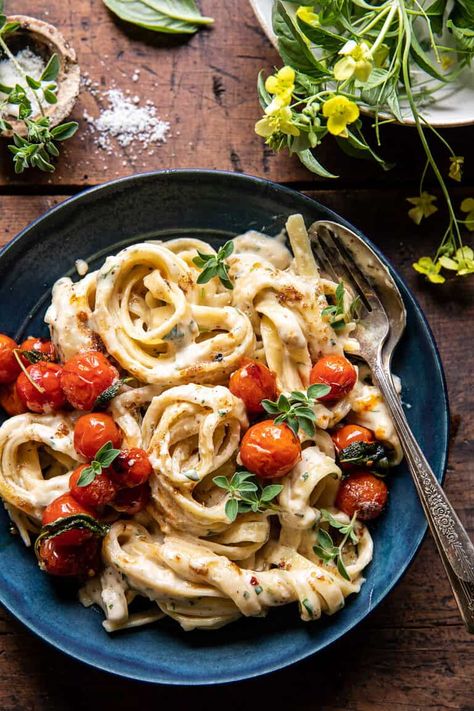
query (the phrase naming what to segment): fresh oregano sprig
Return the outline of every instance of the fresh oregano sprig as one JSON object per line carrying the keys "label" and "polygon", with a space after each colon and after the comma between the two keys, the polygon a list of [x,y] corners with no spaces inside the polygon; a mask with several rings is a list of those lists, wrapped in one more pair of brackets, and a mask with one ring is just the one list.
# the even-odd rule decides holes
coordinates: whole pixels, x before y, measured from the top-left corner
{"label": "fresh oregano sprig", "polygon": [[3,12],[4,2],[0,0],[0,49],[14,65],[17,71],[25,80],[34,95],[39,114],[38,118],[32,118],[33,108],[24,87],[18,84],[10,87],[0,83],[0,93],[6,95],[0,102],[0,133],[12,130],[12,125],[5,117],[5,107],[9,104],[18,105],[18,119],[24,123],[27,134],[24,138],[16,132],[13,135],[13,144],[7,146],[13,155],[15,173],[22,173],[27,167],[35,167],[46,172],[53,172],[55,168],[51,159],[59,156],[59,150],[55,142],[66,140],[74,135],[78,127],[77,122],[68,122],[51,128],[51,118],[44,113],[43,101],[49,104],[57,103],[57,86],[56,82],[60,69],[60,62],[57,54],[52,55],[38,80],[27,74],[10,50],[5,40],[6,35],[17,30],[21,24],[13,22],[8,23]]}
{"label": "fresh oregano sprig", "polygon": [[311,385],[305,393],[297,391],[293,391],[287,395],[281,394],[276,402],[265,399],[261,403],[266,412],[273,415],[277,415],[274,420],[275,424],[285,423],[297,435],[300,427],[304,432],[310,436],[314,435],[315,430],[314,423],[316,419],[316,415],[314,411],[314,407],[318,399],[328,394],[331,390],[330,386],[320,383]]}
{"label": "fresh oregano sprig", "polygon": [[233,290],[234,287],[228,275],[228,267],[225,261],[234,251],[234,245],[233,241],[228,241],[220,248],[216,254],[205,254],[198,251],[198,256],[194,257],[192,261],[198,268],[202,270],[197,280],[198,285],[208,283],[214,277],[218,277],[223,286],[229,290]]}
{"label": "fresh oregano sprig", "polygon": [[99,449],[91,463],[83,469],[77,482],[77,486],[84,487],[95,481],[93,480],[102,473],[103,469],[109,467],[119,454],[121,450],[113,448],[112,442],[108,441]]}
{"label": "fresh oregano sprig", "polygon": [[349,581],[351,579],[343,560],[342,554],[344,546],[349,539],[356,545],[359,541],[359,538],[355,531],[356,512],[349,523],[343,523],[339,521],[327,510],[321,508],[321,520],[328,522],[330,526],[338,530],[343,536],[340,544],[336,546],[329,532],[319,527],[317,533],[317,544],[313,546],[313,551],[319,558],[325,562],[330,562],[335,561],[338,570],[342,577]]}
{"label": "fresh oregano sprig", "polygon": [[[328,316],[331,327],[336,331],[341,330],[346,325],[344,299],[345,294],[345,290],[343,281],[340,281],[336,289],[334,297],[335,303],[324,308],[321,312],[322,316]],[[360,303],[360,297],[356,296],[353,300],[349,308],[349,314],[352,318],[357,317],[357,313]]]}
{"label": "fresh oregano sprig", "polygon": [[272,484],[262,487],[258,481],[252,473],[244,470],[235,473],[230,480],[224,476],[218,476],[213,478],[213,482],[219,487],[228,492],[229,496],[225,506],[225,513],[231,522],[235,521],[238,514],[252,511],[256,513],[265,511],[270,508],[275,508],[271,503],[282,490],[284,486],[277,484]]}

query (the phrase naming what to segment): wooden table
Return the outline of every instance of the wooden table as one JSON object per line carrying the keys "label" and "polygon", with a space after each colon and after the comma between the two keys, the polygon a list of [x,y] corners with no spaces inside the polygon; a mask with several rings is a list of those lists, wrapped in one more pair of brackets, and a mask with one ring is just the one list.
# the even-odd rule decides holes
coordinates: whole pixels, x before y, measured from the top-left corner
{"label": "wooden table", "polygon": [[[84,110],[96,116],[103,100],[83,90],[73,114],[82,123],[80,133],[69,143],[53,176],[37,173],[14,176],[2,145],[0,172],[0,245],[6,242],[37,215],[82,188],[136,172],[166,168],[202,167],[240,171],[269,178],[308,192],[352,221],[376,242],[399,269],[420,300],[438,341],[447,376],[453,420],[451,450],[445,487],[465,524],[474,531],[472,482],[467,471],[473,455],[472,321],[474,317],[474,279],[458,280],[441,288],[429,285],[410,269],[414,258],[433,250],[438,215],[418,229],[407,217],[405,197],[417,194],[417,182],[422,159],[413,130],[394,126],[384,130],[385,155],[398,160],[397,168],[386,174],[370,163],[350,161],[331,145],[322,152],[329,167],[342,176],[338,182],[321,182],[286,155],[274,156],[252,131],[260,112],[255,91],[257,72],[279,63],[277,55],[258,26],[246,0],[202,0],[202,10],[216,18],[216,26],[189,39],[169,39],[115,22],[99,0],[17,0],[9,11],[34,15],[58,25],[76,49],[82,70],[104,90],[114,85],[155,103],[160,116],[172,123],[171,137],[152,154],[115,146],[112,156],[98,150],[82,119]],[[42,643],[6,613],[0,613],[0,707],[3,711],[164,708],[201,710],[224,706],[228,708],[287,708],[367,711],[374,710],[474,709],[474,644],[463,628],[432,541],[428,538],[402,583],[365,622],[327,652],[267,677],[233,685],[207,688],[160,688],[123,680],[85,667]],[[474,193],[473,128],[451,130],[448,135],[457,153],[466,156],[465,186],[455,190],[459,198]],[[140,68],[140,81],[132,82],[134,70]]]}

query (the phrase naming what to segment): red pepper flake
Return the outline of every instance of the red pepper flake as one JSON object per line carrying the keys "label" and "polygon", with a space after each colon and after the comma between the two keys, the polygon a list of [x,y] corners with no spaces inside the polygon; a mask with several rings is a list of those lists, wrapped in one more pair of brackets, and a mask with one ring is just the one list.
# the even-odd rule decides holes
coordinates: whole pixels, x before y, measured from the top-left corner
{"label": "red pepper flake", "polygon": [[258,579],[254,576],[252,576],[252,578],[250,580],[250,584],[253,586],[257,586],[259,583]]}

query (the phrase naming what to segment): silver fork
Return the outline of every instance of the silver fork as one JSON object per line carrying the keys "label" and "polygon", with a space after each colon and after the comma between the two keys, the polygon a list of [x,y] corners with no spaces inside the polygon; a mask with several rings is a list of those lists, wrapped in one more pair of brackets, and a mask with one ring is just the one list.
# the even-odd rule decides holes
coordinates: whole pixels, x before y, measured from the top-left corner
{"label": "silver fork", "polygon": [[329,221],[318,221],[309,228],[309,235],[314,254],[321,269],[336,281],[342,280],[360,298],[363,308],[354,336],[358,339],[361,349],[359,356],[370,366],[375,384],[379,387],[389,410],[433,536],[446,571],[463,620],[469,633],[474,633],[474,546],[434,474],[410,428],[392,379],[390,366],[393,352],[405,328],[406,313],[400,293],[391,275],[374,251],[357,235],[339,224]]}

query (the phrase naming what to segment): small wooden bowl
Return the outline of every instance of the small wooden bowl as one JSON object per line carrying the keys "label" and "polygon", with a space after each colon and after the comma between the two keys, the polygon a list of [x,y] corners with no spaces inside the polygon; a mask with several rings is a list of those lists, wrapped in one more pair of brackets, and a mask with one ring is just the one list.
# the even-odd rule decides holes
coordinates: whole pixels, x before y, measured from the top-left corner
{"label": "small wooden bowl", "polygon": [[[51,127],[59,124],[69,115],[73,108],[80,89],[80,70],[74,50],[64,38],[57,28],[41,20],[32,17],[21,15],[7,16],[7,22],[16,22],[20,24],[19,29],[5,37],[9,47],[14,53],[24,47],[28,46],[36,53],[42,56],[46,63],[55,52],[60,60],[60,70],[56,82],[58,87],[56,104],[44,106],[44,113],[51,118]],[[4,116],[12,126],[12,130],[1,133],[3,137],[10,137],[15,132],[24,137],[27,132],[24,123],[16,119]]]}

